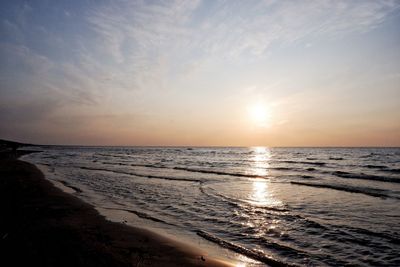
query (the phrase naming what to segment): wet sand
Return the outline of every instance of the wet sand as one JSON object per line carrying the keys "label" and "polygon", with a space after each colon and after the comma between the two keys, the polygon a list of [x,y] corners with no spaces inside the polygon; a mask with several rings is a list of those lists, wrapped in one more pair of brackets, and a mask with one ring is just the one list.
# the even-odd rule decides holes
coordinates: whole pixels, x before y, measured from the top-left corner
{"label": "wet sand", "polygon": [[171,266],[233,266],[230,264],[207,257],[200,251],[175,241],[163,237],[146,230],[132,227],[123,224],[108,221],[102,216],[90,205],[54,187],[34,165],[17,159],[4,153],[0,158],[0,206],[1,210],[0,231],[0,266],[7,266]]}

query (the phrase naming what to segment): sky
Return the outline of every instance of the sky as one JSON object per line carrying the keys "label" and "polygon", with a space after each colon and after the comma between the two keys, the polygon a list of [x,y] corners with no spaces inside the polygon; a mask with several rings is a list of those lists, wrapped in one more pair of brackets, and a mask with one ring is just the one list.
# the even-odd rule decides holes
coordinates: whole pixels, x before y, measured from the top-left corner
{"label": "sky", "polygon": [[217,1],[81,1],[14,1],[0,1],[0,138],[40,144],[188,146],[400,146],[400,1],[343,1],[339,0],[303,1]]}

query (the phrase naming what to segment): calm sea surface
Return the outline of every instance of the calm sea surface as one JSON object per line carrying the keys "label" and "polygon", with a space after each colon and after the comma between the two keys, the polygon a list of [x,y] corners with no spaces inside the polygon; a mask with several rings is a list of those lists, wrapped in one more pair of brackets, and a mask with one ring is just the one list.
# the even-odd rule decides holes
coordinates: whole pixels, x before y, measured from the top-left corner
{"label": "calm sea surface", "polygon": [[357,265],[368,266],[400,266],[400,148],[371,149],[367,148],[170,148],[128,147],[46,147],[43,152],[28,155],[23,158],[45,169],[46,177],[73,189],[74,194],[103,209],[128,212],[151,222],[193,234],[235,252],[265,263],[283,262],[296,265],[327,266]]}

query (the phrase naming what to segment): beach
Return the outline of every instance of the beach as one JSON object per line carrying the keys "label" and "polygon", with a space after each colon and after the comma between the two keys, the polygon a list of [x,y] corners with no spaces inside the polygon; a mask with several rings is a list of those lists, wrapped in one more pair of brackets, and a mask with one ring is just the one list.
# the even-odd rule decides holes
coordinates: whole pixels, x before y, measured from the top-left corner
{"label": "beach", "polygon": [[0,222],[1,266],[8,266],[162,266],[230,266],[230,264],[208,257],[198,250],[170,239],[155,234],[147,230],[131,227],[123,224],[108,221],[95,210],[92,206],[73,196],[62,191],[54,186],[46,179],[41,171],[34,165],[3,154],[0,160],[0,202],[2,213]]}
{"label": "beach", "polygon": [[400,0],[326,1],[207,1],[203,0],[155,1],[132,0],[100,1],[16,1],[1,1],[0,48],[0,266],[232,266],[239,267],[364,266],[400,266]]}
{"label": "beach", "polygon": [[24,155],[21,159],[33,164],[57,187],[89,204],[109,220],[148,230],[193,246],[206,252],[200,254],[212,258],[225,259],[241,266],[319,266],[344,266],[348,265],[369,266],[399,266],[399,201],[400,197],[399,160],[400,152],[398,148],[275,148],[257,147],[253,148],[213,147],[111,147],[52,146],[40,148],[43,152]]}

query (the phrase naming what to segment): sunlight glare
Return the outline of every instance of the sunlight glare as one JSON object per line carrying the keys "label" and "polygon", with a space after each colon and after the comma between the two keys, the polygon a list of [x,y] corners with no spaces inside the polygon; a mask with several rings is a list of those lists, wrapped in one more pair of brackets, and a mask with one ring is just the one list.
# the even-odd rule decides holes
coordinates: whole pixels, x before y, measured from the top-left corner
{"label": "sunlight glare", "polygon": [[251,119],[255,125],[261,127],[265,127],[269,126],[270,118],[270,111],[268,107],[265,104],[261,103],[257,103],[252,105],[248,108],[248,112]]}
{"label": "sunlight glare", "polygon": [[252,171],[251,173],[261,177],[267,176],[268,174],[269,163],[270,157],[269,149],[265,147],[260,146],[258,147],[254,147],[253,150],[255,153],[252,158],[253,166]]}
{"label": "sunlight glare", "polygon": [[270,181],[266,179],[269,175],[269,166],[271,158],[271,150],[267,147],[259,146],[252,148],[253,152],[251,159],[252,165],[250,169],[249,173],[259,176],[259,178],[251,179],[252,183],[252,188],[251,192],[248,197],[250,202],[251,203],[256,206],[276,206],[281,205],[281,201],[274,198],[270,189],[269,188]]}
{"label": "sunlight glare", "polygon": [[253,205],[260,206],[278,206],[282,204],[279,200],[273,197],[269,188],[269,182],[264,179],[260,178],[255,178],[257,179],[253,179],[252,185],[253,189],[251,194],[249,197],[250,201]]}

